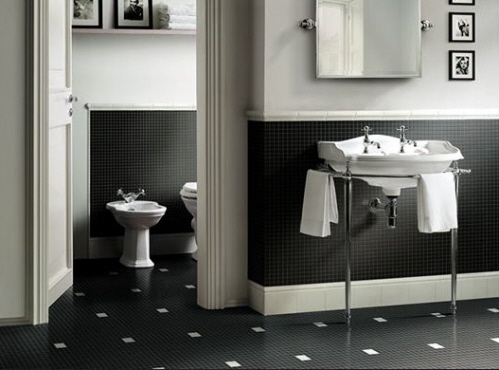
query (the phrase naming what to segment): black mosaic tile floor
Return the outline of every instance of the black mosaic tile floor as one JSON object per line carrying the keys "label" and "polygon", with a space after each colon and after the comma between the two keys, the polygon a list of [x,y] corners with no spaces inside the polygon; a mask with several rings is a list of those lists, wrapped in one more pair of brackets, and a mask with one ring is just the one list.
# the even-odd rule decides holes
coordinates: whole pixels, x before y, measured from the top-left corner
{"label": "black mosaic tile floor", "polygon": [[33,327],[0,327],[0,369],[209,369],[222,368],[285,369],[327,369],[464,368],[499,368],[499,299],[490,299],[458,302],[457,317],[448,316],[449,302],[433,304],[357,309],[353,310],[353,320],[350,327],[343,323],[343,311],[336,311],[264,317],[248,308],[236,308],[221,310],[203,310],[196,305],[196,263],[187,256],[167,256],[155,259],[156,266],[151,269],[130,269],[123,267],[115,260],[96,260],[76,261],[74,287],[63,295],[50,309],[50,324]]}

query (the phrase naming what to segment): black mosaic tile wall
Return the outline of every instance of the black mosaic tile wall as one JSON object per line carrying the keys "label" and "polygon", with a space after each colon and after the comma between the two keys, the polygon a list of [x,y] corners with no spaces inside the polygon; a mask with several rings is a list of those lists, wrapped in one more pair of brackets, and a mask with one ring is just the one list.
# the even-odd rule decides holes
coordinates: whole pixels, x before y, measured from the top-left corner
{"label": "black mosaic tile wall", "polygon": [[150,230],[151,234],[192,232],[190,224],[192,218],[182,202],[179,193],[184,183],[196,181],[196,111],[92,111],[90,118],[90,237],[106,237],[124,235],[124,230],[114,219],[110,211],[105,208],[107,202],[121,199],[116,194],[118,189],[122,187],[125,192],[136,191],[139,187],[145,189],[146,195],[138,198],[145,200],[153,200],[167,207],[167,211],[159,223]]}
{"label": "black mosaic tile wall", "polygon": [[[459,198],[459,230],[458,273],[499,271],[499,195],[498,191],[499,177],[497,166],[499,159],[499,120],[437,121],[274,122],[249,122],[248,130],[249,144],[249,200],[249,279],[263,286],[276,286],[344,281],[344,257],[343,180],[335,179],[340,215],[339,225],[331,225],[332,235],[324,239],[299,233],[306,172],[319,164],[316,142],[322,140],[342,140],[361,135],[360,129],[366,124],[373,128],[373,133],[399,136],[396,128],[403,124],[410,128],[406,137],[416,140],[431,139],[449,141],[461,150],[465,159],[458,162],[460,167],[472,169],[472,175],[461,176]],[[372,214],[367,207],[367,200],[378,197],[385,204],[386,198],[379,188],[372,187],[359,180],[353,180],[352,251],[352,280],[361,280],[450,274],[450,233],[423,234],[418,232],[417,225],[416,189],[403,189],[398,201],[398,224],[396,229],[387,229],[387,217],[383,211]]]}

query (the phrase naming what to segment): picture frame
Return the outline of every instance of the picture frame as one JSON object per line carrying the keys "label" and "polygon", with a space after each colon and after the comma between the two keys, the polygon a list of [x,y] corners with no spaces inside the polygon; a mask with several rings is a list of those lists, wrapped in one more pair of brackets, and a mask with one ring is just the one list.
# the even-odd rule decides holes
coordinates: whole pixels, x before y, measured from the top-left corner
{"label": "picture frame", "polygon": [[115,28],[125,28],[148,29],[152,28],[152,0],[115,0],[114,8],[115,10]]}
{"label": "picture frame", "polygon": [[73,11],[72,28],[102,28],[102,0],[73,0]]}
{"label": "picture frame", "polygon": [[475,51],[471,50],[449,50],[449,80],[475,80]]}
{"label": "picture frame", "polygon": [[449,0],[449,4],[452,5],[475,5],[475,0]]}
{"label": "picture frame", "polygon": [[466,13],[462,12],[450,12],[449,15],[449,42],[475,42],[475,13],[471,12]]}

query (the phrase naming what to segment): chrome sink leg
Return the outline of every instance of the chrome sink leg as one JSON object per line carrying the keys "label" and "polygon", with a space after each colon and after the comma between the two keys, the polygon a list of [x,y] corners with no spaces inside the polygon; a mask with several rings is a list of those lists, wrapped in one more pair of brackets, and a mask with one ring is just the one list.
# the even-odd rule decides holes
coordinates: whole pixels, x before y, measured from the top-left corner
{"label": "chrome sink leg", "polygon": [[451,310],[451,314],[454,315],[457,313],[457,255],[457,229],[451,229],[451,238],[452,242],[451,251],[451,257],[452,261],[451,262],[452,266],[451,279],[451,304],[450,308]]}
{"label": "chrome sink leg", "polygon": [[345,319],[347,324],[350,324],[351,320],[351,251],[351,234],[352,196],[352,180],[350,176],[346,176],[348,177],[344,177],[345,182],[344,186],[345,210],[345,259],[346,263],[345,270],[345,303],[346,307],[345,314]]}
{"label": "chrome sink leg", "polygon": [[[457,313],[457,263],[458,241],[458,232],[457,228],[451,230],[451,308],[451,314],[454,315]],[[459,182],[459,171],[457,171],[457,164],[455,164],[456,171],[454,171],[455,187],[456,200],[456,204],[458,204]]]}

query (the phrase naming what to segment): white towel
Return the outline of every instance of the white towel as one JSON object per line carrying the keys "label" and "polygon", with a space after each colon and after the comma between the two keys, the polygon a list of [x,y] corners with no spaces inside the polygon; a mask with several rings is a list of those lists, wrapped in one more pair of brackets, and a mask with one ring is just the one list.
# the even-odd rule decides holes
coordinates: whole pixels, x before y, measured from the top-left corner
{"label": "white towel", "polygon": [[301,233],[315,236],[324,237],[331,234],[329,222],[338,223],[338,212],[334,181],[328,173],[310,170],[307,173],[302,211],[302,216],[300,228]]}
{"label": "white towel", "polygon": [[443,173],[441,174],[421,174],[418,183],[417,197],[418,203],[417,207],[418,219],[418,230],[423,233],[446,232],[458,227],[457,212],[457,203],[455,189],[455,181],[453,173]]}
{"label": "white towel", "polygon": [[181,23],[196,24],[196,16],[192,16],[188,15],[187,16],[175,15],[170,15],[169,18],[169,22],[172,23]]}
{"label": "white towel", "polygon": [[177,30],[196,30],[196,24],[186,23],[174,23],[170,22],[168,26],[168,29]]}
{"label": "white towel", "polygon": [[195,16],[196,14],[196,5],[194,4],[187,4],[183,5],[170,5],[168,8],[170,16],[171,15],[184,15],[184,16],[188,15]]}

